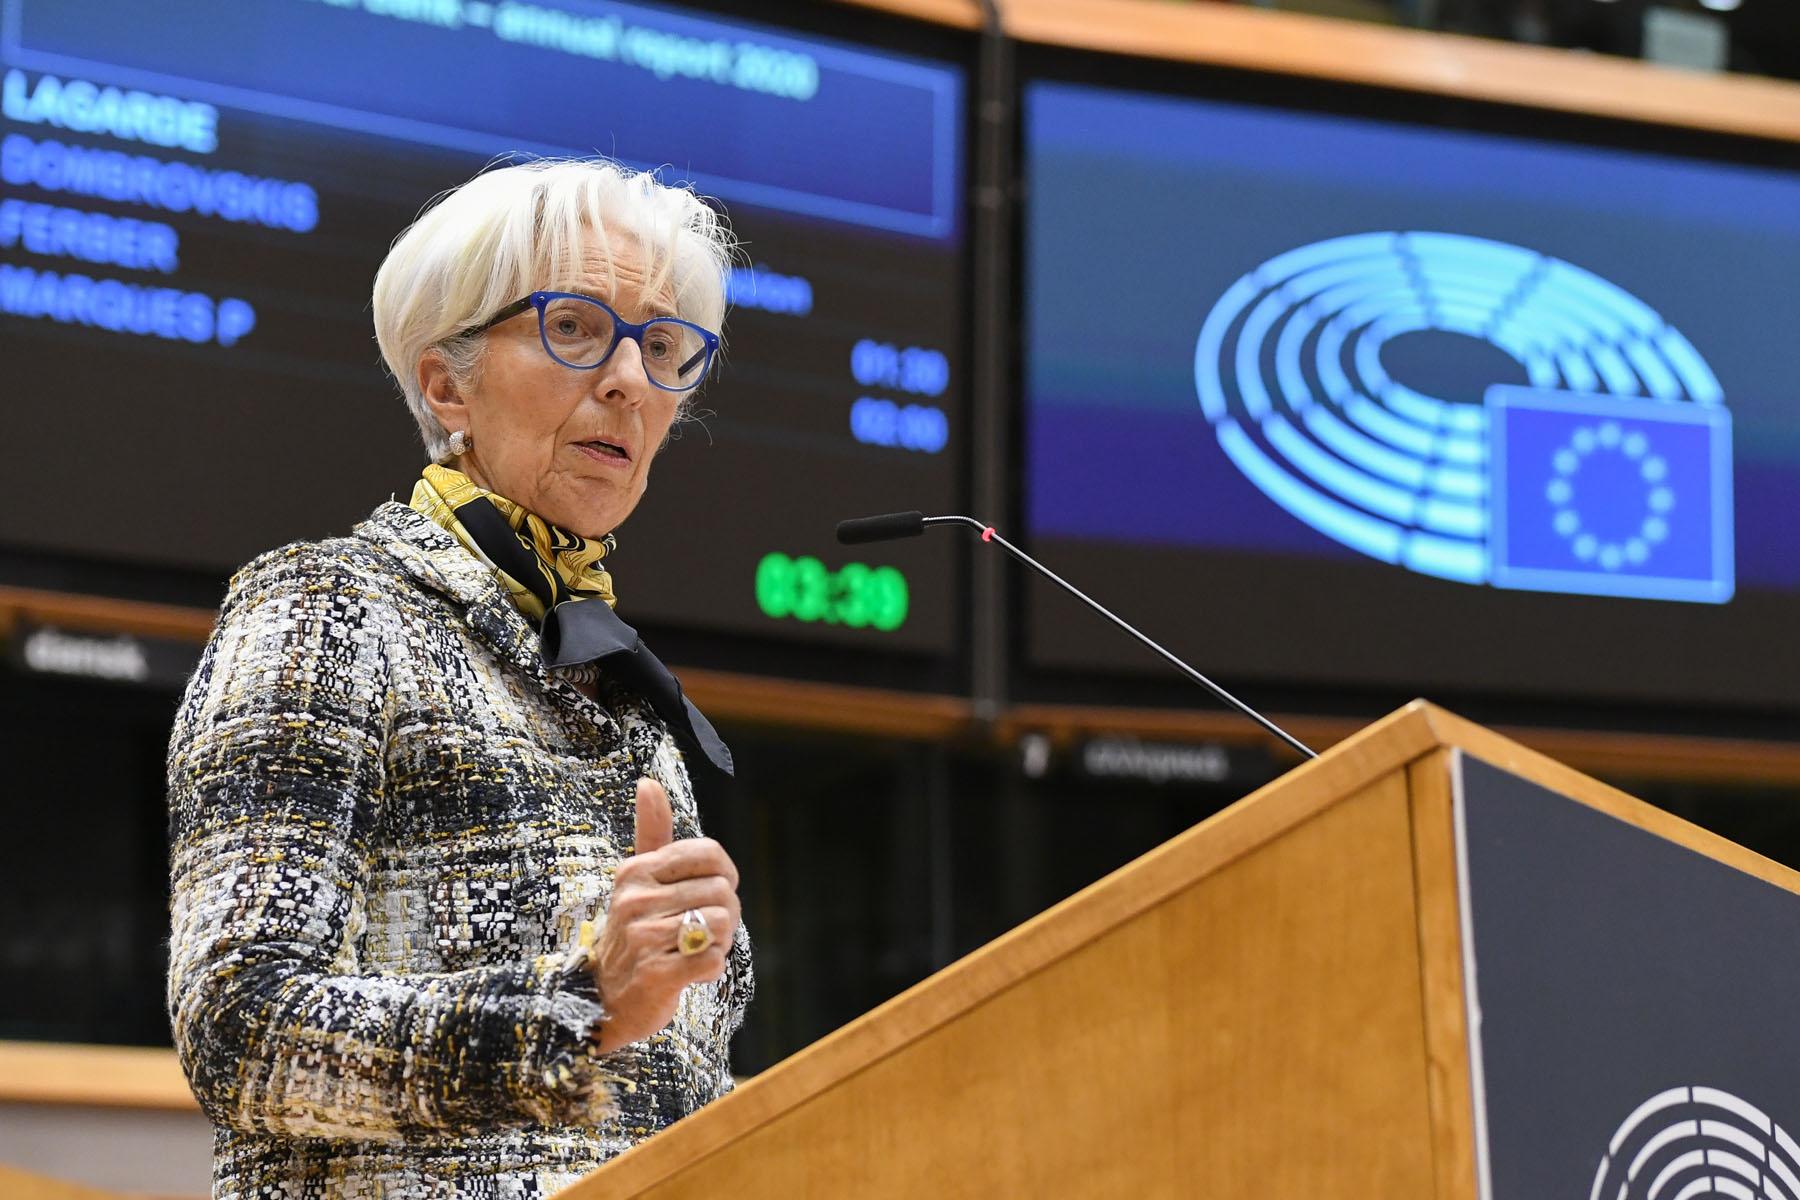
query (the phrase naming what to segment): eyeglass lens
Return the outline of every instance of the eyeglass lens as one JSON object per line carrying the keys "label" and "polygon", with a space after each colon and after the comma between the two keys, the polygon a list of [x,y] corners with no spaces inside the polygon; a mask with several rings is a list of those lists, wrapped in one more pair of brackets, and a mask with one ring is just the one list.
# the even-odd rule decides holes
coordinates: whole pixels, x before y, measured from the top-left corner
{"label": "eyeglass lens", "polygon": [[[615,329],[613,317],[602,305],[582,299],[562,297],[549,300],[542,309],[541,324],[544,340],[554,356],[571,367],[586,368],[599,365],[612,347]],[[704,372],[707,357],[705,344],[698,330],[678,321],[652,321],[638,339],[645,370],[652,380],[666,387],[681,388],[697,383]]]}

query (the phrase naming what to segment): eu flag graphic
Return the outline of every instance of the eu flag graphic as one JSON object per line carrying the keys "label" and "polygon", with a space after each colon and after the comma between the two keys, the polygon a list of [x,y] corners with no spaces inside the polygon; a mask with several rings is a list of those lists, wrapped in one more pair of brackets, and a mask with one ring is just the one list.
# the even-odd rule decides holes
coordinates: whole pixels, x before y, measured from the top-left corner
{"label": "eu flag graphic", "polygon": [[1485,393],[1492,456],[1490,497],[1492,582],[1499,587],[1724,604],[1734,592],[1730,416],[1722,405],[1499,386]]}

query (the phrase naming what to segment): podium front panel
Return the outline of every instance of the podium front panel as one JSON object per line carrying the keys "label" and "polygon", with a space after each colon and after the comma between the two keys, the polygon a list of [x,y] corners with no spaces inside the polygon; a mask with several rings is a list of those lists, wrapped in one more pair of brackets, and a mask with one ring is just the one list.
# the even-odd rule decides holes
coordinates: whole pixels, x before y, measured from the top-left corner
{"label": "podium front panel", "polygon": [[1456,803],[1478,1159],[1483,1200],[1586,1196],[1593,1200],[1665,1200],[1698,1195],[1728,1195],[1750,1200],[1800,1197],[1800,1047],[1800,896],[1465,754],[1458,755]]}

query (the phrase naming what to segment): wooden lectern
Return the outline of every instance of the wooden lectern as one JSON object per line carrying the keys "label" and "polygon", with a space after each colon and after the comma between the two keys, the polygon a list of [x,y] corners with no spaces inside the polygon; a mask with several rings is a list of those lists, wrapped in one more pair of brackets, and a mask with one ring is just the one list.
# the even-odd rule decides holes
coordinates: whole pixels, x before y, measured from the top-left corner
{"label": "wooden lectern", "polygon": [[[1308,1200],[1538,1195],[1675,1196],[1689,1176],[1758,1170],[1772,1197],[1777,1169],[1800,1168],[1781,1121],[1800,1129],[1800,1039],[1800,980],[1783,960],[1800,957],[1800,875],[1438,709],[1415,702],[776,1066],[562,1193],[569,1200],[634,1197],[1245,1197]],[[1763,1157],[1715,1138],[1717,1155],[1683,1144],[1735,1121]]]}

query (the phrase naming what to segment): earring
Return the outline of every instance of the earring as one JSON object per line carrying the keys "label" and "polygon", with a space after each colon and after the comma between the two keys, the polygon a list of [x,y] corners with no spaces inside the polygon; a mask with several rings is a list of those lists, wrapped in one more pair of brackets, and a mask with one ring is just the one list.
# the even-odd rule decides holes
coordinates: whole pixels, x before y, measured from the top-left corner
{"label": "earring", "polygon": [[457,457],[467,452],[472,444],[472,440],[464,430],[457,430],[450,434],[447,444],[447,451],[451,457]]}

